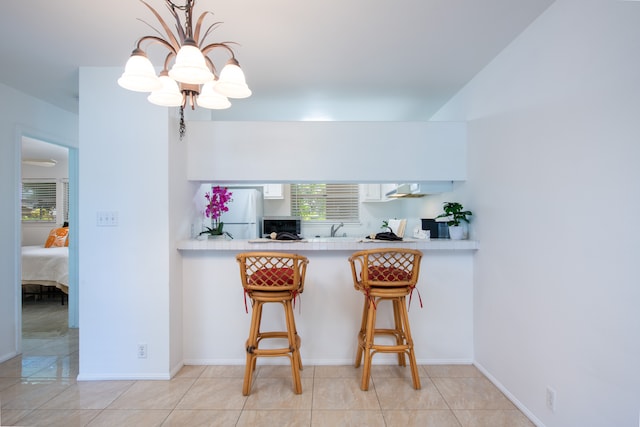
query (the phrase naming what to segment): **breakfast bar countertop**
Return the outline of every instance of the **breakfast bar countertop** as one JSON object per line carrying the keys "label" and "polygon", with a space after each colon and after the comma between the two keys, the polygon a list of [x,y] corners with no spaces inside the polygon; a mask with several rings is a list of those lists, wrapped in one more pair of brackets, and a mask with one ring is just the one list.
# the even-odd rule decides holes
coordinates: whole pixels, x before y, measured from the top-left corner
{"label": "breakfast bar countertop", "polygon": [[373,241],[364,238],[348,237],[340,237],[336,238],[312,238],[295,241],[260,239],[247,240],[235,239],[215,239],[201,240],[193,239],[178,241],[177,249],[181,251],[268,251],[275,250],[300,251],[362,250],[383,247],[392,247],[396,246],[427,251],[433,250],[440,251],[471,251],[479,249],[479,242],[474,240],[426,239],[405,239],[401,241]]}

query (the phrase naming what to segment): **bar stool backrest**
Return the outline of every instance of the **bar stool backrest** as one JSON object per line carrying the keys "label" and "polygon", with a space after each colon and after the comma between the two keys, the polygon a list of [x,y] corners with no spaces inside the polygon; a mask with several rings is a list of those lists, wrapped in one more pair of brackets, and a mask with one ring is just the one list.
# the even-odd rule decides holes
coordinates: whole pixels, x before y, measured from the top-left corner
{"label": "bar stool backrest", "polygon": [[300,255],[274,252],[251,252],[238,254],[236,258],[240,266],[240,271],[243,288],[249,291],[297,291],[297,293],[302,293],[304,286],[304,282],[308,260],[306,257]]}
{"label": "bar stool backrest", "polygon": [[418,280],[422,253],[417,250],[402,248],[381,248],[356,252],[348,259],[351,265],[354,284],[355,289],[364,289],[372,287],[415,287]]}

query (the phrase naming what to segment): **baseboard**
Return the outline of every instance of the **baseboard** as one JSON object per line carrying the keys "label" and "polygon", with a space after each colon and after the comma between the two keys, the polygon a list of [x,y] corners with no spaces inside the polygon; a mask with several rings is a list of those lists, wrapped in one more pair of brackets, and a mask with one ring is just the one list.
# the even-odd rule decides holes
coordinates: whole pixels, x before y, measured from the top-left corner
{"label": "baseboard", "polygon": [[[183,362],[184,365],[244,365],[247,361],[244,358],[240,359],[185,359]],[[309,366],[347,366],[355,364],[353,358],[346,359],[326,359],[322,358],[314,359],[303,358],[302,359],[303,364]],[[418,365],[473,365],[473,360],[465,358],[459,359],[417,359]],[[373,360],[373,365],[393,365],[397,364],[397,356],[380,354],[375,356]],[[289,365],[288,358],[265,358],[258,358],[258,364],[267,365]]]}
{"label": "baseboard", "polygon": [[16,352],[13,352],[0,356],[0,363],[2,363],[11,359],[19,355],[20,354]]}
{"label": "baseboard", "polygon": [[474,362],[474,366],[492,383],[524,414],[528,419],[538,427],[545,427],[541,420],[540,420],[521,402],[500,382],[484,368],[480,363]]}
{"label": "baseboard", "polygon": [[125,380],[170,380],[171,378],[170,374],[159,373],[151,374],[133,374],[131,373],[127,374],[121,373],[123,374],[103,374],[97,373],[95,374],[79,374],[76,378],[77,381],[102,381]]}
{"label": "baseboard", "polygon": [[[79,374],[76,379],[79,381],[91,381],[132,380],[169,380],[177,375],[181,368],[186,365],[204,365],[208,366],[215,365],[241,366],[246,363],[246,359],[186,359],[172,368],[169,374],[160,373],[152,374]],[[350,359],[303,359],[303,364],[310,366],[343,366],[353,365],[354,360]],[[420,359],[416,361],[420,365],[445,365],[449,364],[466,365],[474,364],[470,359]],[[476,364],[477,367],[519,408],[524,405],[519,404],[502,385],[496,382],[494,378],[487,374],[483,368]],[[258,360],[258,364],[265,365],[288,365],[289,361],[285,358],[262,358]],[[397,364],[397,358],[374,357],[373,361],[373,365],[393,365]],[[525,408],[521,409],[529,417],[529,411]],[[7,360],[16,356],[10,356]]]}
{"label": "baseboard", "polygon": [[183,362],[181,362],[179,363],[171,369],[170,374],[170,378],[174,378],[182,368],[183,367],[185,366]]}
{"label": "baseboard", "polygon": [[[230,366],[237,365],[244,365],[247,359],[243,358],[241,359],[185,359],[183,362],[184,365],[204,365],[208,366],[213,365],[219,365],[223,366],[226,365]],[[304,358],[303,361],[304,364]]]}

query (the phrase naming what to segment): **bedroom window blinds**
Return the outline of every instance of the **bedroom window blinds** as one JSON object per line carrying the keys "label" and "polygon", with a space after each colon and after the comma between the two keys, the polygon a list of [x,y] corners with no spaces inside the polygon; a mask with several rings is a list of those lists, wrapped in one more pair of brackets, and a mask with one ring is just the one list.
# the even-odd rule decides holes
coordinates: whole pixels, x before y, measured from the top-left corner
{"label": "bedroom window blinds", "polygon": [[63,220],[65,221],[69,221],[69,184],[68,180],[63,180],[62,184],[63,186],[63,211],[64,209],[63,216],[64,214]]}
{"label": "bedroom window blinds", "polygon": [[291,184],[291,214],[294,216],[299,216],[308,221],[322,221],[359,222],[359,184]]}
{"label": "bedroom window blinds", "polygon": [[57,183],[54,181],[43,182],[31,181],[23,181],[22,186],[21,205],[22,221],[45,222],[56,222],[56,210]]}

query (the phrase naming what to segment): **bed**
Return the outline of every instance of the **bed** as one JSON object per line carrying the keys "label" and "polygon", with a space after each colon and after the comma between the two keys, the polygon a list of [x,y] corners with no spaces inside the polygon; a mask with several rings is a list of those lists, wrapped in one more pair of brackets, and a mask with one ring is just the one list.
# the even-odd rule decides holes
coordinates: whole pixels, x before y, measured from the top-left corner
{"label": "bed", "polygon": [[22,283],[23,291],[31,285],[37,285],[45,287],[54,287],[60,290],[66,295],[68,294],[69,275],[68,270],[68,247],[52,247],[46,248],[43,246],[22,246]]}

